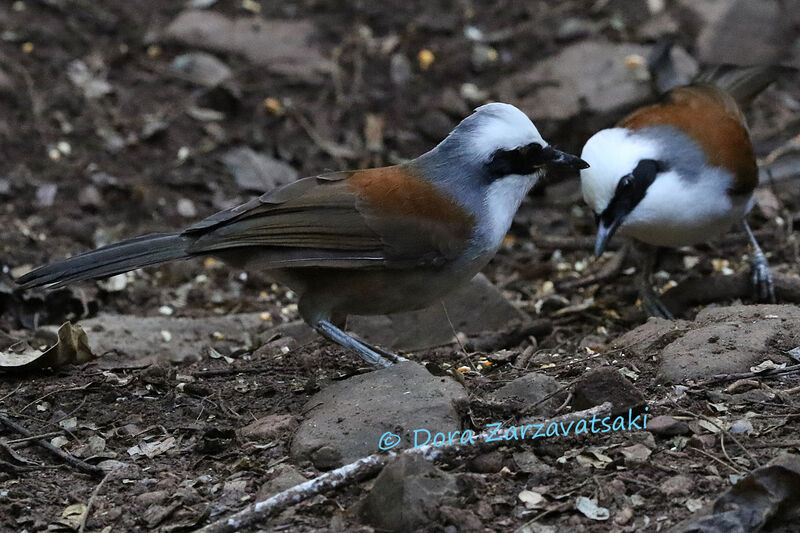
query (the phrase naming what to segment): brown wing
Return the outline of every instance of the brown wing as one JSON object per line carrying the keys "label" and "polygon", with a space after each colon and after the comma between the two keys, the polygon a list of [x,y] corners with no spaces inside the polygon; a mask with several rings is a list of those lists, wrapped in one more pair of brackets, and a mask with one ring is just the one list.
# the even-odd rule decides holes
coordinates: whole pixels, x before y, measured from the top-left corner
{"label": "brown wing", "polygon": [[620,121],[619,126],[634,130],[650,126],[671,125],[680,129],[701,145],[708,158],[710,164],[730,170],[734,174],[735,182],[731,192],[735,194],[748,194],[758,185],[758,171],[753,148],[749,136],[744,116],[733,98],[728,94],[715,86],[699,84],[676,88],[666,93],[662,102],[641,108]]}
{"label": "brown wing", "polygon": [[300,180],[235,208],[218,213],[188,228],[183,234],[196,239],[189,249],[190,253],[211,253],[247,247],[262,247],[269,267],[305,266],[369,267],[382,265],[399,267],[420,264],[438,264],[454,257],[465,245],[472,231],[472,219],[459,207],[444,197],[432,186],[416,177],[407,165],[352,172],[343,172]]}

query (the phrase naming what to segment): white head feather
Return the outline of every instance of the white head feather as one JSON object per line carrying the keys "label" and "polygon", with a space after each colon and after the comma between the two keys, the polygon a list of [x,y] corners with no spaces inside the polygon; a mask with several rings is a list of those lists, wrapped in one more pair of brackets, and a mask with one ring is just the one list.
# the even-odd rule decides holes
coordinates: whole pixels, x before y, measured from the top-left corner
{"label": "white head feather", "polygon": [[548,145],[543,139],[536,127],[526,114],[514,106],[506,103],[489,103],[477,108],[474,113],[462,121],[456,128],[451,135],[464,135],[466,143],[464,150],[475,158],[483,161],[487,160],[498,150],[511,150],[532,143],[538,143],[544,147]]}
{"label": "white head feather", "polygon": [[604,211],[612,199],[619,182],[623,177],[631,173],[641,159],[659,159],[659,146],[652,140],[630,135],[630,130],[623,128],[613,128],[600,131],[590,138],[582,149],[581,158],[589,164],[589,168],[581,170],[581,187],[585,201],[597,215]]}

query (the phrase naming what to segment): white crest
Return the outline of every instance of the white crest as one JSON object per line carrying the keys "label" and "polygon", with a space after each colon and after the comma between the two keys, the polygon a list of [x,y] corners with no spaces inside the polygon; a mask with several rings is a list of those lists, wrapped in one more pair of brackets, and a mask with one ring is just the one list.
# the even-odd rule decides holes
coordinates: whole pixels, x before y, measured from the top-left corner
{"label": "white crest", "polygon": [[534,142],[547,146],[536,127],[527,115],[513,105],[502,103],[489,103],[477,108],[474,113],[462,121],[450,134],[464,144],[463,149],[472,157],[484,161],[488,160],[497,150],[511,150]]}

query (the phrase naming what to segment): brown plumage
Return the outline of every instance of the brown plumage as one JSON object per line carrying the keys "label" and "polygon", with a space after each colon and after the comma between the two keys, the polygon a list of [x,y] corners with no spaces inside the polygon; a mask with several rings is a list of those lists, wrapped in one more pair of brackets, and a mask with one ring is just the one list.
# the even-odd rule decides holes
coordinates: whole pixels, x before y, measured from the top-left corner
{"label": "brown plumage", "polygon": [[636,130],[650,126],[669,125],[679,128],[697,142],[702,148],[710,164],[730,170],[734,177],[734,185],[730,190],[730,194],[741,195],[750,194],[758,184],[758,170],[753,148],[743,114],[734,99],[726,92],[712,85],[698,84],[674,89],[665,94],[661,102],[637,110],[618,123],[620,127]]}

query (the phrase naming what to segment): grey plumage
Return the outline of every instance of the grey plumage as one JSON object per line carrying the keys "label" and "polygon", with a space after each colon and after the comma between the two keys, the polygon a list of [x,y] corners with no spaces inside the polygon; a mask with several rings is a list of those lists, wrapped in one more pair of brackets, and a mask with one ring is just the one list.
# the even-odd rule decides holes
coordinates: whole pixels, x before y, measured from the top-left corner
{"label": "grey plumage", "polygon": [[84,280],[111,276],[139,268],[189,257],[186,248],[191,240],[184,235],[173,233],[171,234],[151,234],[106,246],[74,256],[63,261],[38,268],[20,277],[16,281],[24,289],[51,284],[53,288]]}

